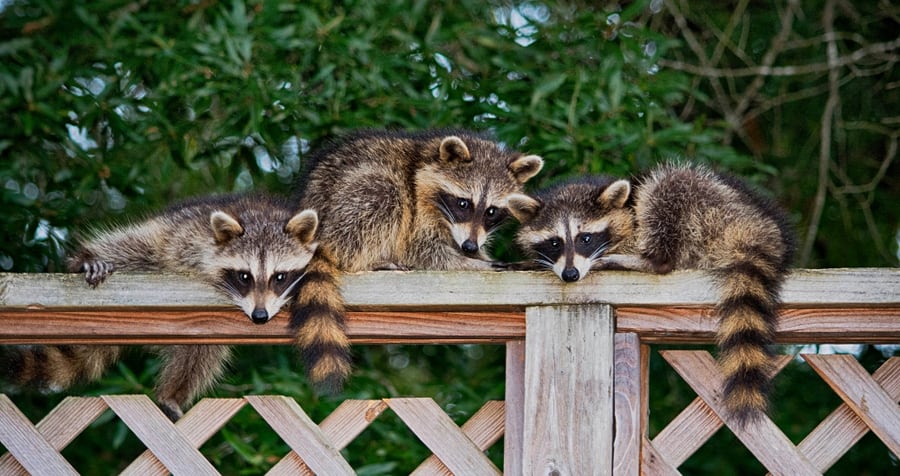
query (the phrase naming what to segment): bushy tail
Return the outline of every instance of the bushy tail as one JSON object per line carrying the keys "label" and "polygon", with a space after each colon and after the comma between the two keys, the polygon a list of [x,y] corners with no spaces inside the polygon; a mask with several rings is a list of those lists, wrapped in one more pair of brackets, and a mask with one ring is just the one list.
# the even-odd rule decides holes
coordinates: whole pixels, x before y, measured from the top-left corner
{"label": "bushy tail", "polygon": [[5,347],[0,355],[0,367],[5,385],[13,390],[61,391],[76,383],[91,381],[100,378],[105,370],[120,357],[121,348],[116,346],[61,345],[57,346],[31,345]]}
{"label": "bushy tail", "polygon": [[306,273],[299,286],[298,293],[291,307],[291,326],[295,334],[295,342],[301,353],[306,369],[307,376],[317,391],[330,394],[338,393],[352,371],[349,339],[346,335],[344,302],[340,290],[340,273],[333,256],[327,248],[321,244],[306,269]]}
{"label": "bushy tail", "polygon": [[780,288],[786,272],[777,259],[768,259],[760,253],[748,253],[744,259],[712,272],[721,292],[721,297],[716,309],[719,320],[717,339],[719,350],[718,360],[725,376],[724,400],[727,410],[742,425],[757,419],[768,411],[768,397],[771,385],[771,376],[774,369],[774,356],[770,347],[773,342],[777,321]]}

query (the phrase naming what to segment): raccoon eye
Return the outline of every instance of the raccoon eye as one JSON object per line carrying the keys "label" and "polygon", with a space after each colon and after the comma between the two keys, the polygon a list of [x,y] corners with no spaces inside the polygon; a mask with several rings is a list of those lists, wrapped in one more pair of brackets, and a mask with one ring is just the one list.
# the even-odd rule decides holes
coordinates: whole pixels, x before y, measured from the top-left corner
{"label": "raccoon eye", "polygon": [[238,272],[238,278],[241,282],[246,283],[247,283],[251,281],[251,277],[250,273],[246,272]]}
{"label": "raccoon eye", "polygon": [[275,276],[275,281],[278,283],[282,283],[286,278],[286,277],[285,273],[277,273]]}
{"label": "raccoon eye", "polygon": [[559,249],[561,245],[561,241],[558,239],[550,239],[549,242],[550,246],[555,249]]}
{"label": "raccoon eye", "polygon": [[460,209],[468,209],[470,204],[469,200],[463,199],[458,199],[457,204]]}
{"label": "raccoon eye", "polygon": [[592,235],[590,234],[582,234],[580,239],[583,244],[589,244],[592,240]]}
{"label": "raccoon eye", "polygon": [[486,211],[486,215],[489,217],[493,217],[495,216],[497,212],[497,208],[495,207],[489,207]]}

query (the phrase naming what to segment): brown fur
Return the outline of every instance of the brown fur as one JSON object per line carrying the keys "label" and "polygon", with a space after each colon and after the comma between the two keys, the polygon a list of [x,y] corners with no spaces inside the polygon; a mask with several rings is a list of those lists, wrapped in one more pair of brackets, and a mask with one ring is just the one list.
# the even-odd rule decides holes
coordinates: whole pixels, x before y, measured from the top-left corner
{"label": "brown fur", "polygon": [[730,413],[742,424],[767,412],[767,397],[773,363],[769,349],[776,325],[779,289],[787,273],[793,250],[793,237],[784,214],[777,206],[753,192],[743,182],[713,172],[702,166],[668,164],[654,169],[633,188],[629,181],[606,178],[596,178],[565,185],[533,197],[519,196],[511,198],[511,212],[524,223],[517,235],[517,243],[533,253],[547,248],[545,242],[559,222],[573,222],[586,229],[602,229],[608,242],[604,250],[589,263],[595,268],[632,269],[656,273],[667,273],[675,269],[707,269],[721,293],[715,310],[721,319],[717,337],[720,365],[726,377],[725,402]]}
{"label": "brown fur", "polygon": [[[292,295],[294,286],[317,247],[313,239],[317,226],[317,214],[309,210],[295,214],[285,200],[261,195],[212,197],[186,202],[148,219],[134,224],[96,232],[82,243],[82,247],[70,260],[70,272],[84,272],[86,281],[96,287],[113,271],[157,271],[194,274],[229,297],[257,323],[262,323],[273,317]],[[21,346],[7,349],[3,358],[7,382],[15,386],[59,391],[77,382],[98,379],[105,369],[119,358],[121,349],[113,346]],[[156,395],[160,407],[173,421],[182,415],[182,406],[212,386],[221,373],[229,354],[228,346],[210,345],[178,345],[155,348],[161,357],[162,367],[157,378]],[[242,272],[254,280],[249,284],[242,284],[236,276]],[[284,278],[280,281],[275,280],[278,273]]]}
{"label": "brown fur", "polygon": [[319,270],[315,278],[304,280],[297,305],[293,309],[293,323],[302,339],[298,344],[303,352],[310,380],[321,390],[336,392],[350,373],[350,358],[344,328],[343,306],[337,286],[337,271],[352,272],[379,269],[481,270],[492,269],[492,262],[484,250],[493,227],[506,215],[506,199],[510,194],[521,191],[523,183],[540,171],[542,159],[505,149],[495,142],[475,133],[458,130],[434,130],[414,133],[377,131],[358,131],[320,149],[313,156],[311,166],[302,184],[298,200],[301,207],[315,208],[320,214],[320,250],[309,267]]}

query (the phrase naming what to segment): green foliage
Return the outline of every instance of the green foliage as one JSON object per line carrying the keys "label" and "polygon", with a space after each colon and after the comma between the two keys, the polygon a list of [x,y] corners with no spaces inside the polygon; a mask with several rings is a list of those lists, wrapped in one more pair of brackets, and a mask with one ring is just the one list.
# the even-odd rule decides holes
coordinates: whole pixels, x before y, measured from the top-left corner
{"label": "green foliage", "polygon": [[[716,104],[716,92],[706,80],[664,65],[662,58],[695,61],[668,14],[656,12],[659,1],[637,1],[625,7],[529,2],[442,2],[387,0],[379,2],[195,1],[136,2],[123,0],[73,1],[6,1],[0,9],[0,108],[6,121],[0,133],[0,270],[20,272],[61,271],[72,238],[87,227],[130,219],[190,195],[259,188],[288,194],[309,149],[333,134],[360,127],[411,128],[458,126],[490,130],[509,146],[544,156],[548,163],[533,185],[546,185],[571,175],[602,173],[626,175],[671,156],[709,162],[767,184],[805,224],[815,187],[815,142],[809,137],[821,115],[822,100],[785,104],[759,116],[770,149],[761,153],[749,143],[729,144],[734,130]],[[356,373],[341,399],[412,395],[432,397],[460,424],[487,400],[503,398],[503,352],[500,346],[360,346],[355,349]],[[851,211],[846,201],[828,200],[814,252],[815,264],[825,266],[884,265],[896,242],[882,252],[867,244],[872,235],[894,237],[898,228],[896,165],[890,164],[884,180],[865,195],[873,221]],[[241,347],[217,396],[274,393],[294,396],[317,422],[340,402],[315,396],[298,373],[298,359],[290,347]],[[215,464],[235,474],[261,474],[287,452],[287,446],[247,408],[201,449]],[[344,452],[361,475],[406,473],[429,454],[414,436],[387,411]],[[143,447],[110,413],[74,442],[65,455],[85,474],[105,474]],[[854,77],[842,112],[860,125],[895,113],[897,72]],[[889,122],[876,128],[859,126],[840,144],[840,170],[862,183],[878,165],[888,149]],[[135,353],[99,383],[72,390],[84,393],[151,393],[157,362]],[[694,396],[654,363],[652,424],[656,426]],[[688,472],[716,473],[750,457],[728,439],[687,463]],[[778,24],[778,9],[754,12],[750,42],[757,60]],[[694,24],[726,29],[731,3],[698,2]],[[848,459],[847,472],[866,464],[889,464],[876,440]],[[33,419],[43,416],[59,396],[25,396],[15,399]],[[860,33],[883,39],[891,24],[879,14],[864,10],[864,18],[877,18]],[[785,414],[807,413],[796,389],[783,393]],[[801,88],[788,80],[766,82],[761,90],[772,95]],[[795,27],[805,38],[819,34],[817,21],[797,19]],[[741,66],[732,47],[723,55],[726,66]],[[733,79],[729,87],[740,92],[753,77]],[[799,62],[808,51],[798,49],[785,58]],[[502,456],[499,446],[488,453],[498,464]],[[511,253],[499,239],[499,256]],[[792,438],[809,429],[791,429]]]}

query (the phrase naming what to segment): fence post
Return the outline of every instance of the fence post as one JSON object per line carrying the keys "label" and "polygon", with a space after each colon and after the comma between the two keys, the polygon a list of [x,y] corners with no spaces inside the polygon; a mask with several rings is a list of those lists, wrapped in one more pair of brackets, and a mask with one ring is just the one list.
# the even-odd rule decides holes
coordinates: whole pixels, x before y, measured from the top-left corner
{"label": "fence post", "polygon": [[613,415],[613,389],[614,339],[612,306],[603,304],[531,306],[526,311],[525,391],[523,473],[527,475],[612,475],[612,452],[614,432]]}

